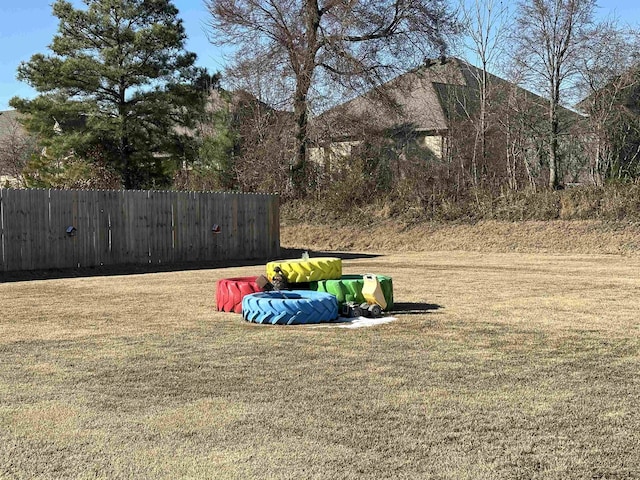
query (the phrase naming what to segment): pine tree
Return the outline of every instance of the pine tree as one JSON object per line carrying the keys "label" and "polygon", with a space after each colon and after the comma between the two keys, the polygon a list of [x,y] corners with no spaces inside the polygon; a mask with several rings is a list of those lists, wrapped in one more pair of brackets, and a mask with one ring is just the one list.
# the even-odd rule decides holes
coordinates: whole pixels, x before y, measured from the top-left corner
{"label": "pine tree", "polygon": [[74,158],[91,163],[98,160],[121,177],[124,188],[142,188],[167,185],[176,166],[184,160],[176,148],[187,143],[178,138],[187,132],[175,126],[186,126],[194,118],[193,110],[203,106],[203,91],[194,87],[201,72],[193,66],[197,56],[184,50],[185,32],[177,10],[170,0],[83,0],[87,8],[77,9],[68,1],[58,0],[53,5],[53,13],[59,20],[58,30],[50,46],[51,54],[37,54],[18,67],[18,78],[30,84],[40,95],[32,100],[13,98],[10,105],[27,115],[27,129],[39,136],[49,158]]}

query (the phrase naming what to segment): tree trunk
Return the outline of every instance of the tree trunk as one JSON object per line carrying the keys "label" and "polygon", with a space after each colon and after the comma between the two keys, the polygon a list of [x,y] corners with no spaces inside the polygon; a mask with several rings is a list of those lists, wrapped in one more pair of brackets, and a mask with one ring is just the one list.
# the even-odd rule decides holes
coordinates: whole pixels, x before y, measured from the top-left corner
{"label": "tree trunk", "polygon": [[300,85],[300,81],[296,91],[294,105],[294,115],[296,123],[296,158],[291,170],[291,178],[294,190],[298,193],[303,194],[307,167],[307,150],[308,128],[308,116],[307,101],[308,85]]}
{"label": "tree trunk", "polygon": [[558,108],[559,91],[557,94],[554,88],[554,94],[550,102],[550,121],[549,144],[549,188],[554,190],[558,189],[560,185],[558,171],[558,143],[559,131]]}
{"label": "tree trunk", "polygon": [[294,97],[294,115],[296,123],[296,159],[291,172],[291,178],[295,192],[302,196],[305,192],[305,185],[307,173],[308,147],[308,94],[311,84],[313,73],[315,69],[316,55],[319,49],[318,38],[318,31],[320,24],[321,13],[319,9],[317,0],[306,0],[305,5],[306,42],[298,55],[294,55],[293,65],[296,76],[296,89]]}
{"label": "tree trunk", "polygon": [[[487,96],[488,91],[487,64],[486,60],[483,60],[483,62],[481,92],[480,117],[480,143],[482,168],[486,168],[487,154],[486,134],[487,128]],[[476,171],[474,175],[478,175]]]}
{"label": "tree trunk", "polygon": [[601,157],[602,153],[601,149],[602,143],[600,135],[600,129],[598,127],[596,146],[594,164],[592,171],[592,178],[595,186],[602,186],[602,174],[601,176],[602,169],[601,165],[602,165]]}

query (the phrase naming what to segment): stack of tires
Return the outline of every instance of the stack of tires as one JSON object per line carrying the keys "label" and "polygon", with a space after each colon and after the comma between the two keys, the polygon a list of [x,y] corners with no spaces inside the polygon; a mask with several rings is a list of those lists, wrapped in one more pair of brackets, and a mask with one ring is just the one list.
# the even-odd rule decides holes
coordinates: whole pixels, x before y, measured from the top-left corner
{"label": "stack of tires", "polygon": [[[266,278],[271,282],[277,274],[285,277],[290,290],[264,291],[258,277],[247,277],[223,279],[218,282],[216,293],[216,303],[218,311],[241,313],[246,321],[257,323],[285,325],[310,324],[335,321],[339,317],[340,307],[347,302],[365,302],[362,292],[363,275],[342,275],[342,262],[340,258],[325,257],[306,259],[285,260],[270,262],[266,265]],[[390,277],[379,275],[377,277],[387,302],[387,310],[393,306],[393,289]]]}

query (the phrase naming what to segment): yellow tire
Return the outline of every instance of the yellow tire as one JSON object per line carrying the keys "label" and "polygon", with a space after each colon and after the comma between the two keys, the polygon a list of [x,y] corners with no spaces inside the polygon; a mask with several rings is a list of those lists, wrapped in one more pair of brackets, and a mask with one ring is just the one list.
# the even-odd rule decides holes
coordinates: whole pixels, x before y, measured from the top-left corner
{"label": "yellow tire", "polygon": [[271,282],[275,274],[275,268],[279,267],[289,283],[300,283],[324,280],[340,279],[342,275],[342,262],[340,258],[324,257],[316,257],[318,258],[274,261],[267,263],[267,276]]}

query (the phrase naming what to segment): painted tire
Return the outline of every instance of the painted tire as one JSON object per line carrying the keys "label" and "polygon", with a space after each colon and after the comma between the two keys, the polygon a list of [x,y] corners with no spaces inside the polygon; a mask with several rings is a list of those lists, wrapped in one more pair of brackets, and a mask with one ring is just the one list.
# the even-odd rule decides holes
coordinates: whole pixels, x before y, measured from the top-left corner
{"label": "painted tire", "polygon": [[325,257],[317,257],[319,258],[275,261],[267,263],[267,277],[271,280],[275,274],[274,269],[279,266],[289,283],[300,283],[331,279],[339,279],[342,274],[342,260],[339,258]]}
{"label": "painted tire", "polygon": [[216,305],[218,311],[241,313],[242,309],[242,300],[246,295],[258,292],[262,292],[262,289],[257,285],[256,281],[257,277],[246,277],[222,279],[217,282],[216,295]]}
{"label": "painted tire", "polygon": [[242,313],[245,320],[251,322],[265,324],[294,325],[299,324],[312,324],[331,321],[338,317],[338,306],[335,296],[327,293],[301,290],[279,292],[275,291],[251,294],[244,297],[242,301]]}
{"label": "painted tire", "polygon": [[[331,293],[336,296],[338,303],[341,305],[347,302],[354,302],[358,304],[366,302],[362,293],[364,282],[362,275],[346,275],[336,280],[324,280],[310,283],[310,289],[314,291]],[[386,310],[391,310],[393,307],[393,289],[392,278],[384,275],[376,275],[381,286],[384,297],[387,302]]]}

